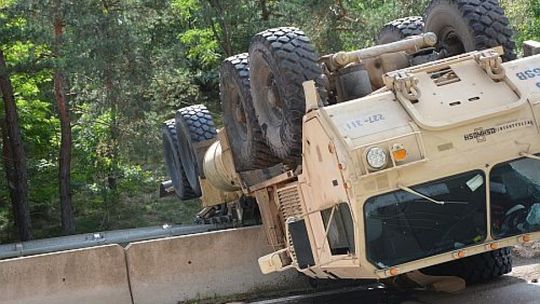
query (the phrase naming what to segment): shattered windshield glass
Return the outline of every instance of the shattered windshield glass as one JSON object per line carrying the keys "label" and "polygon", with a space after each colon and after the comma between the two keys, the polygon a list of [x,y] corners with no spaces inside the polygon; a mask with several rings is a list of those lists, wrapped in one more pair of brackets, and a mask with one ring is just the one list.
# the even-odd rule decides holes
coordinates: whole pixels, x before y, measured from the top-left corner
{"label": "shattered windshield glass", "polygon": [[525,158],[494,166],[490,174],[491,217],[491,221],[492,233],[494,238],[501,238],[536,231],[540,231],[540,160]]}
{"label": "shattered windshield glass", "polygon": [[485,174],[478,170],[411,187],[404,187],[400,190],[370,198],[365,202],[365,222],[368,259],[380,268],[395,265],[474,244],[481,242],[486,238],[486,189]]}

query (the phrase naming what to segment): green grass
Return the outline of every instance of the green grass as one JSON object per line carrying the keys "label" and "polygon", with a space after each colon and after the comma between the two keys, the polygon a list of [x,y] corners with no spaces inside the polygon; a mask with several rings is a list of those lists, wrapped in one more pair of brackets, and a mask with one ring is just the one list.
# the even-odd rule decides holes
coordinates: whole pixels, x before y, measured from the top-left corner
{"label": "green grass", "polygon": [[[168,224],[194,224],[195,215],[201,210],[200,200],[181,201],[174,196],[159,199],[157,192],[147,193],[136,193],[132,195],[121,195],[116,203],[104,204],[102,198],[85,193],[76,194],[73,198],[76,215],[76,233],[80,234],[101,231],[134,228]],[[54,237],[62,235],[60,219],[60,212],[58,208],[51,208],[47,209],[38,207],[32,209],[33,231],[34,239]],[[17,241],[17,235],[12,223],[8,221],[8,213],[7,208],[0,213],[0,243],[8,243]]]}

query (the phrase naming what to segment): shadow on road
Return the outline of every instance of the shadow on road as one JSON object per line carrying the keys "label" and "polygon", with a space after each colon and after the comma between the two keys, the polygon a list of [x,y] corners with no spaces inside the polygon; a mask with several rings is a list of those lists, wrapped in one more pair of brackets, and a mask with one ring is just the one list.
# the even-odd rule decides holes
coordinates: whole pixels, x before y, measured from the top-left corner
{"label": "shadow on road", "polygon": [[332,289],[324,291],[314,290],[310,293],[288,296],[277,299],[263,300],[249,303],[254,304],[276,304],[280,303],[293,304],[328,304],[357,303],[390,304],[399,304],[405,302],[414,300],[414,296],[408,291],[402,291],[377,283],[360,284],[362,285]]}
{"label": "shadow on road", "polygon": [[[414,290],[400,290],[377,283],[373,283],[323,290],[317,290],[299,295],[292,295],[274,299],[254,301],[250,304],[337,304],[357,303],[376,304],[452,304],[456,303],[465,304],[505,304],[509,303],[518,304],[535,304],[540,303],[540,284],[531,282],[519,277],[511,275],[506,275],[487,283],[473,285],[456,294],[450,294],[430,291]],[[537,263],[526,267],[540,267]],[[535,268],[530,268],[535,272]]]}

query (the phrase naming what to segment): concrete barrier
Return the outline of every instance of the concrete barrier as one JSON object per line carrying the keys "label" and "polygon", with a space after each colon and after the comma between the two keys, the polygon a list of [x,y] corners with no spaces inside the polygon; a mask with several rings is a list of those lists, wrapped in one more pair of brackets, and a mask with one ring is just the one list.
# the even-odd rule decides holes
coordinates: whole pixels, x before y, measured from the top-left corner
{"label": "concrete barrier", "polygon": [[0,303],[7,304],[102,304],[108,303],[121,304],[132,304],[127,274],[124,249],[117,245],[108,245],[99,247],[87,248],[0,261]]}
{"label": "concrete barrier", "polygon": [[296,271],[285,272],[280,274],[264,275],[259,270],[257,260],[260,256],[268,253],[272,250],[267,246],[264,231],[259,227],[246,228],[229,230],[140,242],[131,244],[126,249],[126,255],[133,299],[134,304],[176,304],[183,301],[211,298],[281,289],[290,289],[296,287],[304,287],[306,283],[305,279],[300,277]]}

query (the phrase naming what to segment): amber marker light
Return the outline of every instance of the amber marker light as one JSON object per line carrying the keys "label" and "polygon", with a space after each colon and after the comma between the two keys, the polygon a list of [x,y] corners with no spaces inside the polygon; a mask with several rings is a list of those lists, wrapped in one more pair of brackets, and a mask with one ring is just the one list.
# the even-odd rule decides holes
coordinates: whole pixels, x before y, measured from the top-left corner
{"label": "amber marker light", "polygon": [[496,243],[491,243],[489,246],[489,248],[493,250],[498,249],[498,244]]}
{"label": "amber marker light", "polygon": [[531,239],[529,235],[523,235],[522,238],[522,242],[527,243],[528,241],[529,243]]}
{"label": "amber marker light", "polygon": [[389,275],[395,276],[399,274],[399,270],[398,269],[394,267],[395,268],[391,268],[389,272],[391,274]]}
{"label": "amber marker light", "polygon": [[466,257],[465,256],[465,251],[461,250],[457,252],[453,255],[454,257],[454,258],[458,259]]}
{"label": "amber marker light", "polygon": [[395,161],[404,161],[407,157],[407,151],[403,146],[402,144],[394,144],[392,147],[392,155]]}

